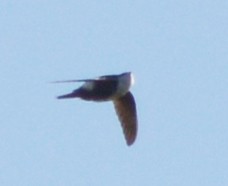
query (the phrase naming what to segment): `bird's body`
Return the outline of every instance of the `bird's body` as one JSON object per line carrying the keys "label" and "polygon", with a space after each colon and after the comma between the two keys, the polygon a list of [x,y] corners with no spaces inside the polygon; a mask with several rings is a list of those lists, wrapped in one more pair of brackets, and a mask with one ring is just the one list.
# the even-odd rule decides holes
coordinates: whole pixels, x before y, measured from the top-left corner
{"label": "bird's body", "polygon": [[96,79],[75,80],[65,81],[61,82],[85,82],[82,86],[75,90],[71,93],[57,97],[58,99],[71,98],[80,98],[84,100],[91,101],[113,101],[115,106],[116,112],[122,125],[126,140],[128,145],[132,145],[135,140],[137,132],[137,126],[136,105],[133,96],[129,91],[130,88],[133,83],[133,78],[132,73],[129,72],[118,75],[114,75],[102,76]]}

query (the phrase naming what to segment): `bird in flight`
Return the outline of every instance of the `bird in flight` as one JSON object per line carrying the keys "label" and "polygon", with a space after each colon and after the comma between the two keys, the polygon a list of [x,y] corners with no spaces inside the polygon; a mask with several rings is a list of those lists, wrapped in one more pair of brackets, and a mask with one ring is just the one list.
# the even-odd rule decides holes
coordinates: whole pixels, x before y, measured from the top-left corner
{"label": "bird in flight", "polygon": [[68,94],[62,95],[57,97],[58,99],[73,98],[80,98],[87,101],[95,101],[99,102],[104,101],[113,101],[115,109],[122,127],[123,131],[126,141],[127,145],[129,146],[133,144],[136,138],[137,132],[137,119],[136,104],[134,98],[132,94],[129,90],[131,86],[134,82],[133,74],[131,72],[128,72],[117,75],[109,75],[101,76],[97,78],[93,79],[72,80],[62,81],[56,81],[53,83],[74,82],[83,82],[82,86],[72,92]]}

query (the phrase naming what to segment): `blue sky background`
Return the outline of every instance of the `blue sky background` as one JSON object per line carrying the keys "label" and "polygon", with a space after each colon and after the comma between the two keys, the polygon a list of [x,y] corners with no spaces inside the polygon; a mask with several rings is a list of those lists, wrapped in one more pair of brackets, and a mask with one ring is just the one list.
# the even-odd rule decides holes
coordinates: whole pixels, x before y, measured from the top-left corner
{"label": "blue sky background", "polygon": [[[140,186],[190,186],[194,185],[223,186],[228,184],[228,42],[228,1],[203,0],[199,1],[165,0],[120,0],[78,1],[68,0],[64,1],[24,0],[1,0],[0,5],[0,68],[1,85],[0,130],[0,186],[20,185],[31,186],[93,185],[98,186],[102,185],[117,186],[123,185]],[[70,92],[81,84],[49,84],[50,81],[70,79],[91,78],[101,75],[122,73],[126,71],[133,71],[136,81],[132,91],[137,102],[139,129],[137,140],[131,147],[126,146],[122,131],[111,102],[103,103],[95,103],[78,100],[70,100],[60,101],[55,99],[56,96]]]}

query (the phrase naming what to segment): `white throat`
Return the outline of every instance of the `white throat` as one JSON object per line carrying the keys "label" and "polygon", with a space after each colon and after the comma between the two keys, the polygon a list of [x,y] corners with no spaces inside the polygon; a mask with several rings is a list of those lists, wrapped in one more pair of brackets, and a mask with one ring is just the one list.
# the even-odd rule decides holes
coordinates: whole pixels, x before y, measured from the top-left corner
{"label": "white throat", "polygon": [[117,91],[117,95],[123,96],[124,95],[127,93],[133,84],[134,83],[134,79],[133,74],[129,72],[130,73],[125,73],[119,76]]}

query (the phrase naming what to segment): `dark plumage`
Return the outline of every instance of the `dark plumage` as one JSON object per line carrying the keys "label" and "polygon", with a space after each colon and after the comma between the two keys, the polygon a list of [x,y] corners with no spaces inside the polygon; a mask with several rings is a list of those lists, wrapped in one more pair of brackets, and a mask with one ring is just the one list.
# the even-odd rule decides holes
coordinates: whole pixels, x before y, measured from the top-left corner
{"label": "dark plumage", "polygon": [[96,79],[79,80],[61,81],[59,82],[85,82],[82,86],[75,90],[71,93],[63,95],[57,97],[58,99],[73,98],[80,98],[84,100],[90,101],[113,101],[115,108],[117,114],[122,126],[126,141],[128,145],[132,145],[136,139],[137,133],[137,119],[136,106],[135,101],[133,96],[129,90],[133,82],[133,78],[131,73],[127,72],[119,75],[114,75],[102,76]]}

